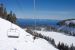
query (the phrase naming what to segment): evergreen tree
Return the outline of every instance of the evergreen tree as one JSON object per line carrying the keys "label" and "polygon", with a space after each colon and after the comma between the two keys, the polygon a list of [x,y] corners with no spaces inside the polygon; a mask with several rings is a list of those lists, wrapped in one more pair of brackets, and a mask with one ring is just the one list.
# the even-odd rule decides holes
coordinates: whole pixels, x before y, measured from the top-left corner
{"label": "evergreen tree", "polygon": [[51,41],[51,45],[52,43],[55,47],[55,42],[53,38]]}
{"label": "evergreen tree", "polygon": [[7,16],[7,20],[8,20],[13,23],[12,16],[12,11],[10,11],[10,12]]}
{"label": "evergreen tree", "polygon": [[64,48],[64,50],[69,50],[69,46],[65,45]]}
{"label": "evergreen tree", "polygon": [[4,7],[2,3],[0,5],[0,16],[3,17],[3,11]]}
{"label": "evergreen tree", "polygon": [[59,41],[57,48],[60,50],[61,49],[60,44],[60,43]]}
{"label": "evergreen tree", "polygon": [[12,16],[13,20],[13,24],[14,22],[15,24],[17,19],[16,16],[15,12]]}
{"label": "evergreen tree", "polygon": [[7,16],[7,20],[11,22],[11,18],[9,13]]}
{"label": "evergreen tree", "polygon": [[73,43],[70,48],[70,50],[75,50],[75,46],[74,48]]}
{"label": "evergreen tree", "polygon": [[3,18],[6,19],[7,19],[7,16],[6,18],[7,14],[6,8],[4,8]]}

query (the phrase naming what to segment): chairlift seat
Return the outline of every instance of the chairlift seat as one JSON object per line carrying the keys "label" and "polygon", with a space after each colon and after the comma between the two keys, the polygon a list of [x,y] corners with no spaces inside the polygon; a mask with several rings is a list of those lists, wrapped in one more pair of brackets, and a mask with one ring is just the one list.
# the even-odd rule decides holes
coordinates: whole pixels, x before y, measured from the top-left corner
{"label": "chairlift seat", "polygon": [[10,38],[19,38],[19,34],[17,29],[9,29],[7,32],[7,36]]}

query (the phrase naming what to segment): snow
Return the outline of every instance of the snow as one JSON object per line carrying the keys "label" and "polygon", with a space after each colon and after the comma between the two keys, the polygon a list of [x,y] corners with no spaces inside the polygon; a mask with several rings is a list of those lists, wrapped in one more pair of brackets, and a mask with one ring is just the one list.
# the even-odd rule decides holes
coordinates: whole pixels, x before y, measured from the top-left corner
{"label": "snow", "polygon": [[60,30],[66,27],[64,26],[59,27],[57,30]]}
{"label": "snow", "polygon": [[65,24],[69,25],[71,22],[72,21],[66,21]]}
{"label": "snow", "polygon": [[69,46],[73,44],[75,47],[75,37],[71,36],[68,36],[58,32],[49,32],[41,31],[37,31],[35,32],[41,33],[41,34],[49,37],[54,39],[56,44],[56,46],[59,42],[62,43],[62,41],[65,45],[69,45]]}
{"label": "snow", "polygon": [[[28,33],[24,30],[22,29],[18,26],[14,24],[13,23],[11,28],[11,22],[8,21],[1,18],[0,19],[0,50],[59,50],[55,48],[45,40],[40,38],[38,39],[33,40],[33,36]],[[14,36],[19,36],[19,38],[12,38],[8,37],[9,34]],[[14,30],[10,31],[8,31],[12,28]],[[16,32],[14,31],[16,28]],[[13,32],[14,32],[14,33],[13,34]],[[19,34],[20,35],[18,35],[18,34]]]}
{"label": "snow", "polygon": [[70,21],[65,21],[65,24],[69,25],[71,23],[75,24],[75,20],[68,20]]}
{"label": "snow", "polygon": [[70,21],[75,24],[75,20]]}

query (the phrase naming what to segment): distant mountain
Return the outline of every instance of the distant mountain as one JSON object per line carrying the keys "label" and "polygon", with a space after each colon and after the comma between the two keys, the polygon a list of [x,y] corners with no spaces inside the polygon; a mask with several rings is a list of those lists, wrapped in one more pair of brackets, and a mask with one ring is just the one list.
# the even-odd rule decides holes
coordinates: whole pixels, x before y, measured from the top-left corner
{"label": "distant mountain", "polygon": [[60,21],[56,24],[61,26],[64,25],[71,27],[75,27],[75,19],[68,19]]}
{"label": "distant mountain", "polygon": [[59,28],[56,29],[60,32],[64,32],[64,34],[72,36],[75,36],[75,19],[68,19],[60,21],[56,24],[59,25]]}

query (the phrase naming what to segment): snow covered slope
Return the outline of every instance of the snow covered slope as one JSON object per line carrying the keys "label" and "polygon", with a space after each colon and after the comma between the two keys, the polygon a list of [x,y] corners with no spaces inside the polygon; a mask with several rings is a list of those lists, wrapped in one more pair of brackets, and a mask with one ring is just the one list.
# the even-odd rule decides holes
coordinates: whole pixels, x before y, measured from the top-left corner
{"label": "snow covered slope", "polygon": [[[0,18],[0,50],[58,50],[51,45],[45,40],[40,38],[39,39],[35,39],[35,41],[33,41],[33,36],[23,30],[23,29],[22,29],[16,25],[15,24],[12,24],[12,27],[11,27],[11,23],[8,21],[1,18]],[[19,36],[18,38],[14,38],[8,35]],[[12,31],[10,31],[10,28],[13,28],[11,29]],[[14,30],[14,29],[16,29]],[[15,33],[13,34],[13,33]],[[16,31],[15,30],[16,30]]]}
{"label": "snow covered slope", "polygon": [[58,32],[49,32],[41,31],[37,31],[37,32],[42,34],[43,35],[47,36],[54,39],[56,44],[60,43],[58,42],[62,43],[63,42],[66,46],[66,44],[70,46],[71,45],[73,44],[75,47],[75,37],[71,36],[69,36],[62,34]]}
{"label": "snow covered slope", "polygon": [[65,21],[65,24],[69,25],[71,23],[75,24],[75,20],[71,20],[69,21]]}

